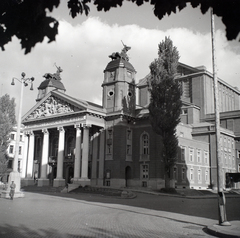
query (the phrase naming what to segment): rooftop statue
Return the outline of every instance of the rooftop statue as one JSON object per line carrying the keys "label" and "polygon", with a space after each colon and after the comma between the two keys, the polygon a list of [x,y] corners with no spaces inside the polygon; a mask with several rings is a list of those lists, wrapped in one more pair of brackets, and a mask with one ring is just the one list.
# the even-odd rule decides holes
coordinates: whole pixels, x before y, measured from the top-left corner
{"label": "rooftop statue", "polygon": [[127,51],[131,49],[132,48],[126,45],[122,42],[122,43],[124,47],[121,52],[122,53],[116,52],[115,52],[108,56],[113,60],[120,58],[123,59],[127,61],[129,61],[129,58],[127,54]]}
{"label": "rooftop statue", "polygon": [[61,81],[59,80],[61,80],[60,73],[63,71],[61,67],[60,66],[58,67],[55,62],[55,65],[57,69],[56,73],[50,74],[52,73],[47,73],[42,76],[45,77],[47,79],[53,79]]}

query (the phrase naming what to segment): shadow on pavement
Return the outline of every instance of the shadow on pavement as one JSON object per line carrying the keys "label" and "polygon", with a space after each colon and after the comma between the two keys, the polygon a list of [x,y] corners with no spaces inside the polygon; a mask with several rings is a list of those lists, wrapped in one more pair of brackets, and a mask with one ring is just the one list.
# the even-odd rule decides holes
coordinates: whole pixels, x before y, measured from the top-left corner
{"label": "shadow on pavement", "polygon": [[[120,193],[117,193],[117,190],[114,190],[114,195],[109,192],[105,193],[100,191],[96,192],[87,190],[80,189],[74,190],[69,193],[60,193],[61,189],[51,188],[42,188],[36,187],[35,190],[30,187],[26,187],[22,190],[26,192],[31,192],[54,196],[64,197],[69,198],[90,202],[95,202],[107,204],[118,204],[149,209],[160,211],[164,211],[186,215],[194,216],[211,219],[218,220],[218,204],[217,195],[209,198],[203,196],[198,198],[187,198],[183,196],[179,196],[155,195],[146,193],[136,192],[136,198],[132,199],[125,199],[121,198]],[[229,221],[234,220],[240,220],[240,196],[236,196],[230,197],[226,196],[227,203],[226,204],[227,214],[227,218]]]}

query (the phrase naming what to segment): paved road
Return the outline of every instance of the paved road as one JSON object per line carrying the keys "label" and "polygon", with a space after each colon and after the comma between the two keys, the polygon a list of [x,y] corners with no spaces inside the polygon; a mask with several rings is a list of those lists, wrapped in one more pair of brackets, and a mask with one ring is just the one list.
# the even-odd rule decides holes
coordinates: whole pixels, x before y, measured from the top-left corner
{"label": "paved road", "polygon": [[[154,208],[156,204],[154,200],[165,203],[165,199],[171,199],[151,195],[139,194],[137,199],[121,199],[110,197],[102,197],[98,195],[90,194],[71,195],[71,199],[69,194],[64,195],[67,197],[48,195],[26,192],[24,198],[19,198],[12,201],[4,198],[0,198],[0,237],[22,238],[29,237],[87,237],[102,237],[106,238],[115,237],[121,238],[132,237],[154,238],[169,237],[173,238],[194,237],[213,237],[204,233],[203,229],[206,225],[215,224],[217,220],[201,217],[185,215],[178,213],[163,211]],[[142,203],[143,203],[150,208],[145,208]],[[168,202],[168,207],[171,207]]]}

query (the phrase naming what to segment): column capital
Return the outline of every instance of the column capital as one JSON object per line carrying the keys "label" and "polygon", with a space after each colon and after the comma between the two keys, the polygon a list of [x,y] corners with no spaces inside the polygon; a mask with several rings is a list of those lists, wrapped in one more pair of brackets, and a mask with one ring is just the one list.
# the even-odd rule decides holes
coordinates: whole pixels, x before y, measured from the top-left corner
{"label": "column capital", "polygon": [[61,126],[56,129],[60,131],[58,132],[65,132],[64,127],[62,126]]}
{"label": "column capital", "polygon": [[30,131],[25,131],[24,134],[25,136],[30,135],[28,136],[34,135],[34,133],[31,129]]}
{"label": "column capital", "polygon": [[49,133],[48,129],[44,128],[46,129],[42,129],[42,132],[45,134],[49,134]]}
{"label": "column capital", "polygon": [[82,125],[80,122],[79,124],[75,124],[74,127],[75,128],[78,130],[79,129],[81,129]]}
{"label": "column capital", "polygon": [[89,124],[82,124],[82,126],[84,129],[88,129],[93,125]]}

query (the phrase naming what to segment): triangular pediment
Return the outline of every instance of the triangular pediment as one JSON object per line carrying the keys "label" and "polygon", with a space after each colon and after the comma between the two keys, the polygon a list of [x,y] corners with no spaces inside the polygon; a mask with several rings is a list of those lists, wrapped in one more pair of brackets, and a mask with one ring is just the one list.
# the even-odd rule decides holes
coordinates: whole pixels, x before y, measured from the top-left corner
{"label": "triangular pediment", "polygon": [[71,97],[63,93],[57,91],[57,92],[52,91],[47,95],[32,108],[23,118],[23,122],[31,120],[47,118],[48,117],[53,117],[60,116],[66,114],[73,113],[81,111],[86,110],[88,106],[88,102],[78,100]]}

